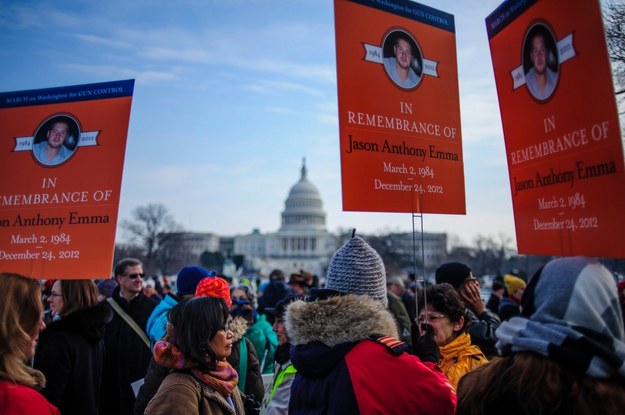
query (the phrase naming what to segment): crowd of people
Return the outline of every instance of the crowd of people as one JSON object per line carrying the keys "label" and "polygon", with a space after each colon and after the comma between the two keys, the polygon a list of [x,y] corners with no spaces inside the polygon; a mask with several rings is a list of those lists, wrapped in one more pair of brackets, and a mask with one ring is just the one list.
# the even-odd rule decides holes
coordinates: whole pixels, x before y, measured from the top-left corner
{"label": "crowd of people", "polygon": [[[388,277],[380,255],[363,239],[354,235],[333,256],[322,285],[319,278],[301,269],[287,277],[282,270],[274,270],[265,284],[238,284],[194,264],[181,269],[171,290],[159,293],[153,284],[146,284],[142,262],[129,257],[116,263],[110,280],[61,280],[40,282],[17,274],[0,274],[0,412],[10,414],[273,414],[548,414],[615,414],[625,410],[625,285],[598,262],[584,256],[554,259],[528,279],[507,273],[493,282],[491,298],[484,302],[478,281],[466,264],[451,261],[436,268],[435,283],[421,288],[414,278]],[[263,375],[273,376],[272,387],[265,390]]]}

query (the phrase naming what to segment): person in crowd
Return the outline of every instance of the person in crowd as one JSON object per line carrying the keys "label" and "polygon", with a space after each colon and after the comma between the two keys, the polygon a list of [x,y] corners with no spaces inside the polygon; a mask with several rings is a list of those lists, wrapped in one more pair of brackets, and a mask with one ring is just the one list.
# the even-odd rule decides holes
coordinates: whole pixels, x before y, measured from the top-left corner
{"label": "person in crowd", "polygon": [[162,296],[160,294],[157,290],[156,285],[156,280],[152,278],[149,278],[144,280],[143,285],[143,291],[144,295],[158,303],[162,300]]}
{"label": "person in crowd", "polygon": [[118,285],[106,303],[113,309],[113,319],[106,325],[105,338],[106,353],[101,390],[100,413],[104,415],[109,414],[123,415],[132,413],[135,400],[135,395],[132,384],[141,381],[145,376],[151,356],[149,341],[145,332],[147,321],[150,315],[156,306],[156,302],[145,296],[142,292],[142,280],[144,276],[142,264],[139,260],[132,258],[126,258],[119,261],[114,268],[114,277]]}
{"label": "person in crowd", "polygon": [[[298,300],[289,304],[286,313],[286,329],[292,344],[290,358],[297,371],[291,390],[289,414],[317,413],[332,414],[382,413],[396,414],[411,413],[444,415],[454,413],[456,401],[455,391],[433,361],[422,362],[418,357],[405,353],[407,346],[398,339],[397,326],[387,307],[386,273],[381,256],[361,238],[354,235],[336,252],[328,268],[326,288],[313,291],[306,301]],[[438,349],[432,337],[428,342]]]}
{"label": "person in crowd", "polygon": [[285,297],[294,293],[290,286],[284,281],[276,280],[268,283],[263,291],[263,295],[258,298],[258,306],[257,311],[262,314],[265,314],[267,320],[272,326],[274,322],[274,317],[270,314],[264,312],[268,308],[275,308],[276,304]]}
{"label": "person in crowd", "polygon": [[105,304],[98,302],[98,293],[96,285],[90,280],[58,280],[54,283],[49,301],[57,319],[50,324],[40,333],[39,341],[34,360],[34,367],[45,375],[47,382],[42,394],[53,404],[58,407],[63,415],[97,414],[100,400],[100,388],[105,354],[104,335],[106,325],[112,318],[112,312]]}
{"label": "person in crowd", "polygon": [[49,305],[48,301],[47,301],[50,295],[55,280],[43,280],[40,282],[41,292],[41,298],[44,305],[44,312],[48,310],[49,310]]}
{"label": "person in crowd", "polygon": [[267,313],[274,317],[273,329],[276,333],[278,338],[278,347],[275,354],[274,375],[272,389],[266,412],[267,415],[287,415],[292,385],[296,371],[290,359],[290,349],[291,345],[285,325],[284,319],[287,306],[292,302],[304,297],[292,294],[282,299],[277,303],[275,307],[267,309]]}
{"label": "person in crowd", "polygon": [[231,287],[231,296],[232,300],[231,313],[232,317],[243,317],[247,322],[248,328],[244,336],[252,342],[257,355],[260,360],[261,374],[273,374],[273,368],[274,354],[278,344],[278,339],[267,320],[266,315],[258,312],[255,306],[255,297],[253,292],[248,285],[243,284]]}
{"label": "person in crowd", "polygon": [[43,285],[43,289],[41,299],[44,305],[43,321],[46,326],[52,322],[55,319],[54,310],[51,309],[49,299],[51,295],[52,288],[56,280],[52,279],[44,281]]}
{"label": "person in crowd", "polygon": [[154,353],[157,364],[173,369],[160,386],[156,394],[149,403],[145,411],[146,415],[159,414],[173,415],[180,414],[230,414],[241,415],[245,414],[241,393],[237,387],[238,374],[226,359],[232,352],[232,333],[229,326],[229,309],[224,300],[216,297],[197,297],[179,303],[170,310],[168,332],[164,339],[155,344]]}
{"label": "person in crowd", "polygon": [[410,322],[414,322],[417,314],[415,297],[406,289],[406,283],[402,278],[398,277],[392,277],[387,280],[387,290],[391,292],[400,298],[404,305],[409,316]]}
{"label": "person in crowd", "polygon": [[38,370],[31,368],[27,363],[33,358],[38,340],[39,332],[45,328],[42,318],[43,308],[41,300],[41,291],[38,281],[17,274],[1,273],[0,278],[0,412],[13,415],[60,415],[60,411],[43,397],[39,392],[46,384],[45,376]]}
{"label": "person in crowd", "polygon": [[470,268],[465,264],[458,262],[450,262],[440,265],[435,272],[435,278],[436,284],[449,283],[455,288],[467,307],[467,312],[466,317],[468,320],[467,331],[471,337],[472,344],[476,344],[489,359],[497,355],[497,351],[495,345],[497,340],[495,332],[500,323],[499,317],[487,309],[481,297],[479,282],[473,275]]}
{"label": "person in crowd", "polygon": [[159,302],[150,315],[148,319],[146,329],[152,349],[155,343],[159,340],[166,334],[167,312],[183,299],[191,298],[194,296],[198,283],[205,278],[210,277],[211,273],[202,267],[198,266],[185,266],[177,273],[177,294],[169,293]]}
{"label": "person in crowd", "polygon": [[501,321],[506,321],[515,316],[521,315],[521,302],[524,291],[526,287],[526,282],[520,278],[509,274],[503,276],[506,289],[505,293],[500,303],[498,313]]}
{"label": "person in crowd", "polygon": [[[245,396],[246,413],[252,414],[257,412],[264,395],[264,388],[258,359],[252,343],[243,336],[247,330],[247,322],[241,317],[236,317],[230,323],[230,328],[233,334],[233,343],[232,352],[227,360],[239,375],[238,387]],[[144,382],[138,393],[133,412],[137,415],[143,414],[147,405],[156,393],[164,378],[171,372],[170,368],[158,364],[153,357],[150,363]],[[182,301],[195,297],[221,297],[229,308],[232,304],[229,286],[225,279],[215,275],[204,278],[197,285],[194,295],[184,299]]]}
{"label": "person in crowd", "polygon": [[[261,364],[253,341],[249,338],[245,337],[249,330],[248,320],[243,315],[233,316],[230,326],[233,336],[233,345],[231,354],[228,361],[235,369],[239,375],[238,387],[244,397],[244,403],[246,407],[246,412],[254,412],[259,410],[265,393],[262,377]],[[224,279],[222,284],[209,283],[207,280],[203,280],[198,286],[195,296],[215,296],[223,298],[230,309],[232,310],[233,302],[231,298],[230,288]]]}
{"label": "person in crowd", "polygon": [[279,281],[286,282],[286,278],[284,272],[280,269],[273,269],[269,275],[269,282]]}
{"label": "person in crowd", "polygon": [[313,275],[301,270],[299,273],[292,273],[289,279],[288,284],[296,295],[307,295],[310,291],[312,285],[313,279]]}
{"label": "person in crowd", "polygon": [[164,282],[162,286],[162,296],[164,297],[172,292],[172,288],[170,284],[168,282]]}
{"label": "person in crowd", "polygon": [[101,281],[97,284],[98,296],[98,301],[101,302],[111,297],[114,290],[117,285],[116,281],[110,277],[109,279],[105,279]]}
{"label": "person in crowd", "polygon": [[505,285],[500,276],[499,276],[493,280],[491,287],[491,293],[488,300],[486,304],[486,308],[493,313],[498,315],[500,302],[503,297],[505,289]]}
{"label": "person in crowd", "polygon": [[399,340],[403,341],[408,347],[409,352],[412,347],[412,339],[411,330],[412,324],[407,310],[404,304],[400,298],[388,289],[387,294],[387,298],[388,308],[396,322],[398,330]]}
{"label": "person in crowd", "polygon": [[[471,338],[466,332],[466,326],[469,320],[465,318],[466,307],[456,291],[450,284],[444,283],[431,286],[427,289],[426,295],[419,300],[419,313],[418,320],[420,328],[425,322],[433,327],[435,340],[440,349],[441,357],[438,366],[456,389],[461,376],[489,361],[479,348],[471,343]],[[424,329],[420,329],[421,335],[425,335]]]}
{"label": "person in crowd", "polygon": [[594,260],[584,257],[567,257],[552,260],[536,273],[530,281],[523,296],[522,315],[503,322],[497,331],[498,339],[497,347],[501,356],[467,374],[460,381],[458,391],[458,415],[482,415],[501,414],[604,415],[622,413],[625,406],[625,338],[621,311],[618,305],[614,279],[606,268]]}

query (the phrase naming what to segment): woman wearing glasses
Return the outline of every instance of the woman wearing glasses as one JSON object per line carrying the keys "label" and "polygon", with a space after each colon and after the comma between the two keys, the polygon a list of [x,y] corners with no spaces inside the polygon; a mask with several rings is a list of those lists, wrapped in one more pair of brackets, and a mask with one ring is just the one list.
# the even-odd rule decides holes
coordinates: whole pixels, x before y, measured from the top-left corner
{"label": "woman wearing glasses", "polygon": [[177,304],[170,310],[167,334],[163,340],[156,343],[153,351],[156,363],[174,370],[165,379],[145,410],[146,414],[231,414],[244,415],[244,408],[241,393],[237,387],[238,374],[226,360],[232,351],[233,335],[229,326],[230,320],[228,307],[222,298],[210,297],[197,297]]}
{"label": "woman wearing glasses", "polygon": [[[441,359],[438,364],[442,371],[456,389],[461,377],[475,368],[487,362],[487,358],[477,346],[472,344],[470,336],[466,331],[467,322],[466,313],[466,307],[452,285],[444,283],[431,286],[427,289],[426,296],[419,299],[419,312],[418,319],[420,328],[424,323],[430,324],[434,330],[434,338],[440,349]],[[421,336],[425,334],[421,329]]]}
{"label": "woman wearing glasses", "polygon": [[105,354],[104,339],[105,326],[112,318],[112,311],[103,304],[99,303],[97,287],[91,280],[57,280],[53,285],[48,301],[55,318],[40,335],[33,366],[44,374],[48,382],[42,393],[48,400],[59,408],[63,414],[91,414],[98,413],[101,380]]}
{"label": "woman wearing glasses", "polygon": [[27,278],[20,275],[0,273],[0,412],[8,414],[46,414],[56,415],[60,414],[59,410],[51,404],[38,392],[46,383],[44,375],[39,371],[28,366],[26,362],[33,358],[40,331],[46,327],[42,320],[43,307],[40,298],[40,286],[36,280]]}

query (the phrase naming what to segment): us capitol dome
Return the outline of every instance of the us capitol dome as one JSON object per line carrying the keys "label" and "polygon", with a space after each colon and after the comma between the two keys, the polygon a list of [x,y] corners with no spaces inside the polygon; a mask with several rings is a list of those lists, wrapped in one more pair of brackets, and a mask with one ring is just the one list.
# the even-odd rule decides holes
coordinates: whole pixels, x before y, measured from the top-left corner
{"label": "us capitol dome", "polygon": [[274,268],[282,269],[286,275],[302,269],[325,278],[325,272],[332,255],[336,249],[336,240],[326,229],[326,215],[323,209],[323,203],[318,188],[309,180],[305,159],[302,163],[299,180],[291,188],[285,201],[284,209],[281,214],[281,225],[278,231],[274,233],[263,234],[257,229],[253,230],[251,234],[235,236],[234,241],[234,253],[245,255],[247,267],[256,269],[267,276]]}

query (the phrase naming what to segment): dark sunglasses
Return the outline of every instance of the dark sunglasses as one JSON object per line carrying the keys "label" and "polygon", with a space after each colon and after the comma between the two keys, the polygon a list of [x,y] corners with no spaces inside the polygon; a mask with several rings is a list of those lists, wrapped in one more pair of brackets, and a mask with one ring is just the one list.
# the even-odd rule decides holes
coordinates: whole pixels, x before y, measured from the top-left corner
{"label": "dark sunglasses", "polygon": [[122,276],[130,278],[131,279],[142,278],[146,275],[143,273],[133,273],[135,274],[122,275]]}

